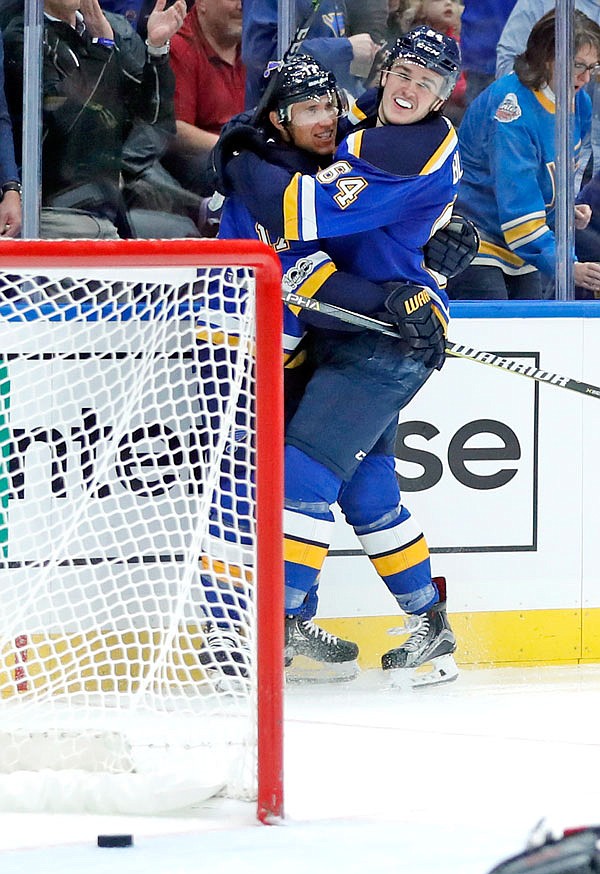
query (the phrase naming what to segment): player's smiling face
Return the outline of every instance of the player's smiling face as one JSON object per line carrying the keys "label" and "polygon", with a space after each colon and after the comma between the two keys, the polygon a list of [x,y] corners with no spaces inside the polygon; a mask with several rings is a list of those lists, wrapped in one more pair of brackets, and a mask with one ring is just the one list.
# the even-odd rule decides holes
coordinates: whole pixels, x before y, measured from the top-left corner
{"label": "player's smiling face", "polygon": [[329,155],[334,153],[339,112],[339,108],[328,95],[295,103],[290,108],[290,123],[284,128],[276,119],[275,113],[271,113],[271,121],[281,132],[284,139],[293,142],[296,147],[318,155]]}
{"label": "player's smiling face", "polygon": [[294,104],[291,108],[291,121],[288,129],[295,145],[299,148],[321,155],[334,153],[338,119],[338,110],[329,97],[324,96],[317,100],[312,99]]}
{"label": "player's smiling face", "polygon": [[383,72],[381,81],[383,89],[379,110],[380,122],[384,124],[409,124],[422,120],[433,110],[439,109],[443,102],[438,95],[444,84],[444,78],[439,74],[424,67],[399,60],[393,66],[391,70]]}

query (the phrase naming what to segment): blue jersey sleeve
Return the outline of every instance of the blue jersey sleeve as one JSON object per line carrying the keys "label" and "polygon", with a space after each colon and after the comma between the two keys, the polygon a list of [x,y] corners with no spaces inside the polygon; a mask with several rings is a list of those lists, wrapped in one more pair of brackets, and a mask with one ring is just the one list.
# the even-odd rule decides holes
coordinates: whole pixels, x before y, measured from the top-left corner
{"label": "blue jersey sleeve", "polygon": [[[338,271],[330,256],[314,242],[299,242],[291,243],[281,238],[274,238],[267,229],[254,220],[247,208],[238,197],[227,198],[223,211],[219,231],[220,239],[259,239],[276,251],[281,262],[283,273],[282,288],[284,292],[292,292],[307,298],[349,309],[362,314],[370,315],[382,311],[385,294],[382,287],[361,277]],[[307,325],[344,332],[362,330],[332,317],[323,315],[315,311],[291,305],[284,307],[284,331],[283,335],[284,361],[293,355]]]}
{"label": "blue jersey sleeve", "polygon": [[[334,163],[314,176],[297,173],[292,176],[288,171],[273,166],[250,152],[244,152],[228,164],[228,178],[236,192],[242,197],[257,219],[277,235],[292,240],[314,240],[319,238],[344,236],[405,221],[408,215],[419,215],[419,210],[441,204],[442,209],[454,199],[461,172],[455,130],[443,119],[437,119],[434,125],[399,127],[388,126],[358,131],[349,135],[337,150]],[[422,213],[418,220],[423,224]]]}
{"label": "blue jersey sleeve", "polygon": [[[309,299],[347,309],[360,314],[371,315],[383,312],[386,293],[382,287],[361,277],[338,271],[330,257],[324,250],[318,250],[297,258],[291,264],[289,257],[282,258],[283,275],[282,288],[284,292],[299,295]],[[364,329],[347,323],[333,316],[322,315],[316,308],[312,310],[288,302],[289,309],[302,323],[338,331],[355,331]],[[290,251],[296,253],[299,246],[308,245],[299,243]]]}
{"label": "blue jersey sleeve", "polygon": [[[460,172],[456,133],[451,126],[444,125],[442,136],[437,129],[434,139],[423,144],[422,132],[389,126],[359,131],[348,136],[336,153],[336,162],[313,177],[296,174],[283,194],[283,236],[289,239],[307,240],[316,238],[345,236],[413,220],[426,228],[428,215],[440,213],[455,198]],[[429,230],[421,244],[428,238]]]}

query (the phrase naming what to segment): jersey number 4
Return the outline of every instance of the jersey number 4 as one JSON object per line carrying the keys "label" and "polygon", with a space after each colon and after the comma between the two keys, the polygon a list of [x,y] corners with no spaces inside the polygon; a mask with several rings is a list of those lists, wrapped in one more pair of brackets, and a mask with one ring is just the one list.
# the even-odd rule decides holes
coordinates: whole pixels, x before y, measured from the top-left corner
{"label": "jersey number 4", "polygon": [[316,179],[323,184],[335,183],[337,191],[333,198],[340,208],[345,209],[356,200],[361,192],[367,187],[368,183],[363,177],[357,176],[352,176],[340,178],[344,174],[350,172],[352,168],[348,162],[344,161],[338,161],[316,174]]}

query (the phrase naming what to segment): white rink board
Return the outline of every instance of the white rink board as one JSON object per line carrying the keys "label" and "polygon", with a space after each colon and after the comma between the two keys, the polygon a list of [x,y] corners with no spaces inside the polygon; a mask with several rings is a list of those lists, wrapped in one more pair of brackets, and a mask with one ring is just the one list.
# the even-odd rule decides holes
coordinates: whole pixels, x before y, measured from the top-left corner
{"label": "white rink board", "polygon": [[[195,379],[193,362],[170,354],[187,331],[186,347],[194,347],[194,324],[182,326],[176,319],[166,323],[163,354],[157,357],[143,355],[153,330],[150,322],[133,319],[121,322],[3,323],[0,352],[8,356],[10,429],[23,481],[8,507],[7,563],[0,572],[0,612],[9,587],[21,587],[24,592],[41,579],[50,591],[61,590],[62,607],[48,606],[48,619],[39,603],[38,628],[52,628],[58,618],[62,628],[68,628],[75,609],[78,621],[94,627],[94,612],[81,616],[80,588],[85,585],[89,602],[113,590],[114,582],[107,559],[115,554],[115,541],[107,519],[147,534],[117,548],[122,561],[140,554],[157,560],[140,564],[135,573],[135,595],[159,598],[164,616],[171,615],[178,596],[183,563],[158,561],[161,553],[185,553],[194,531],[164,525],[164,519],[176,515],[179,519],[204,518],[201,504],[209,497],[199,497],[190,480],[192,447],[203,415],[197,404],[184,404],[176,416],[173,403]],[[147,377],[129,398],[130,410],[112,410],[113,420],[106,420],[107,397],[122,396],[122,386],[135,385],[134,374],[143,368]],[[58,530],[61,534],[61,559],[70,558],[75,567],[31,567],[28,562],[43,562],[52,554]],[[110,447],[111,432],[121,435],[117,419],[126,414],[128,449],[123,451],[121,437]],[[90,496],[83,487],[83,463],[93,464],[94,490]],[[82,433],[92,430],[104,435],[102,455],[95,453],[101,439],[82,442]],[[182,455],[183,463],[175,469],[166,450],[170,444]],[[168,415],[163,405],[166,393],[172,398]],[[33,516],[40,521],[35,530],[25,522]],[[199,585],[194,593],[199,603],[204,599]],[[54,353],[72,354],[68,360]],[[167,393],[161,387],[176,386]],[[88,447],[85,463],[83,446]]]}
{"label": "white rink board", "polygon": [[[485,366],[469,361],[449,359],[442,372],[436,373],[400,417],[400,428],[406,432],[403,442],[411,451],[411,460],[397,460],[400,476],[422,482],[403,490],[403,500],[421,524],[431,547],[433,573],[447,576],[454,612],[600,607],[600,440],[600,400]],[[600,385],[600,320],[596,318],[537,318],[546,306],[556,311],[556,303],[529,304],[536,318],[452,318],[450,339],[531,363],[563,376]],[[365,557],[351,529],[339,517],[331,550],[322,575],[319,612],[320,617],[348,617],[389,615],[398,609]],[[597,313],[586,304],[559,304],[576,308],[579,314]],[[524,311],[524,305],[505,304],[508,313]],[[472,304],[484,315],[489,307],[483,304]]]}
{"label": "white rink board", "polygon": [[[600,414],[600,404],[587,404],[583,404],[583,427],[586,438],[583,442],[582,463],[583,474],[582,481],[583,541],[585,545],[582,558],[583,570],[583,584],[582,607],[587,608],[600,608]],[[594,320],[585,323],[583,338],[587,373],[600,375],[600,323]]]}
{"label": "white rink board", "polygon": [[[412,461],[398,460],[399,474],[412,481],[426,477],[428,488],[404,489],[404,501],[419,520],[431,545],[433,572],[446,575],[452,591],[452,612],[600,607],[600,499],[600,401],[476,363],[451,359],[402,414],[403,456],[410,452]],[[531,305],[535,318],[511,317],[516,305],[505,305],[510,318],[469,318],[453,317],[450,339],[513,357],[575,379],[600,385],[600,319],[596,304],[571,304],[578,317],[538,318],[539,312],[556,310],[552,304]],[[66,442],[66,489],[75,497],[80,489],[78,429],[82,428],[82,410],[90,408],[89,386],[100,375],[109,385],[112,362],[93,359],[77,363],[80,373],[74,374],[75,362],[48,362],[47,379],[32,384],[16,364],[11,367],[11,427],[58,430]],[[351,530],[340,519],[321,580],[319,616],[324,617],[379,616],[397,612],[396,604],[381,584]],[[158,517],[190,502],[184,485],[161,465],[162,432],[153,445],[140,446],[140,456],[126,465],[101,472],[110,492],[87,512],[125,511],[131,519]],[[3,324],[2,352],[81,350],[75,324]],[[85,328],[94,353],[123,346],[133,352],[143,347],[143,326],[96,323],[91,340],[89,323]],[[48,501],[48,512],[65,514],[64,525],[81,525],[50,491],[52,454],[44,443],[27,449],[45,461],[47,481],[25,481],[38,500]],[[48,548],[41,531],[35,543],[18,540],[18,517],[27,509],[12,505],[10,559],[29,560]],[[174,570],[149,566],[145,574],[151,588],[160,582],[168,601]],[[152,416],[186,445],[194,420],[164,422],[155,408]],[[3,570],[3,580],[26,586],[31,570]],[[123,359],[117,367],[120,380],[134,363]],[[103,586],[93,568],[85,569],[94,585]],[[155,499],[148,494],[159,482],[163,496]],[[64,569],[64,583],[68,589],[73,570]],[[182,382],[181,368],[176,366],[171,379]],[[70,403],[65,402],[60,386],[69,388]],[[81,391],[74,395],[72,387],[82,377]],[[479,303],[477,312],[485,315],[489,307]],[[474,448],[485,457],[467,458]],[[164,547],[183,548],[186,544],[171,542]],[[127,479],[138,481],[137,494]]]}

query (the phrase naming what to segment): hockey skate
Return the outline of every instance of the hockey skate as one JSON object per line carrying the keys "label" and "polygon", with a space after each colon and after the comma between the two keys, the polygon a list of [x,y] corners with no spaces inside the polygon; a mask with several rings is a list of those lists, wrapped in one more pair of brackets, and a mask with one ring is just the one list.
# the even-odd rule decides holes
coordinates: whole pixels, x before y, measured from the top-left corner
{"label": "hockey skate", "polygon": [[346,681],[354,679],[359,672],[357,661],[358,647],[355,643],[334,636],[309,620],[303,620],[294,616],[285,616],[285,647],[284,654],[286,670],[286,680],[293,682],[323,682]]}
{"label": "hockey skate", "polygon": [[440,600],[423,615],[415,618],[419,620],[402,646],[389,651],[382,656],[382,668],[389,680],[391,686],[403,688],[412,688],[449,682],[457,679],[458,671],[453,655],[456,648],[456,641],[446,613],[446,586],[444,578],[439,577],[432,580],[439,593]]}
{"label": "hockey skate", "polygon": [[207,676],[214,684],[218,691],[229,691],[234,692],[247,686],[250,676],[250,650],[247,640],[234,626],[220,627],[214,623],[208,623],[204,629],[204,644],[198,655],[199,661],[205,671]]}

